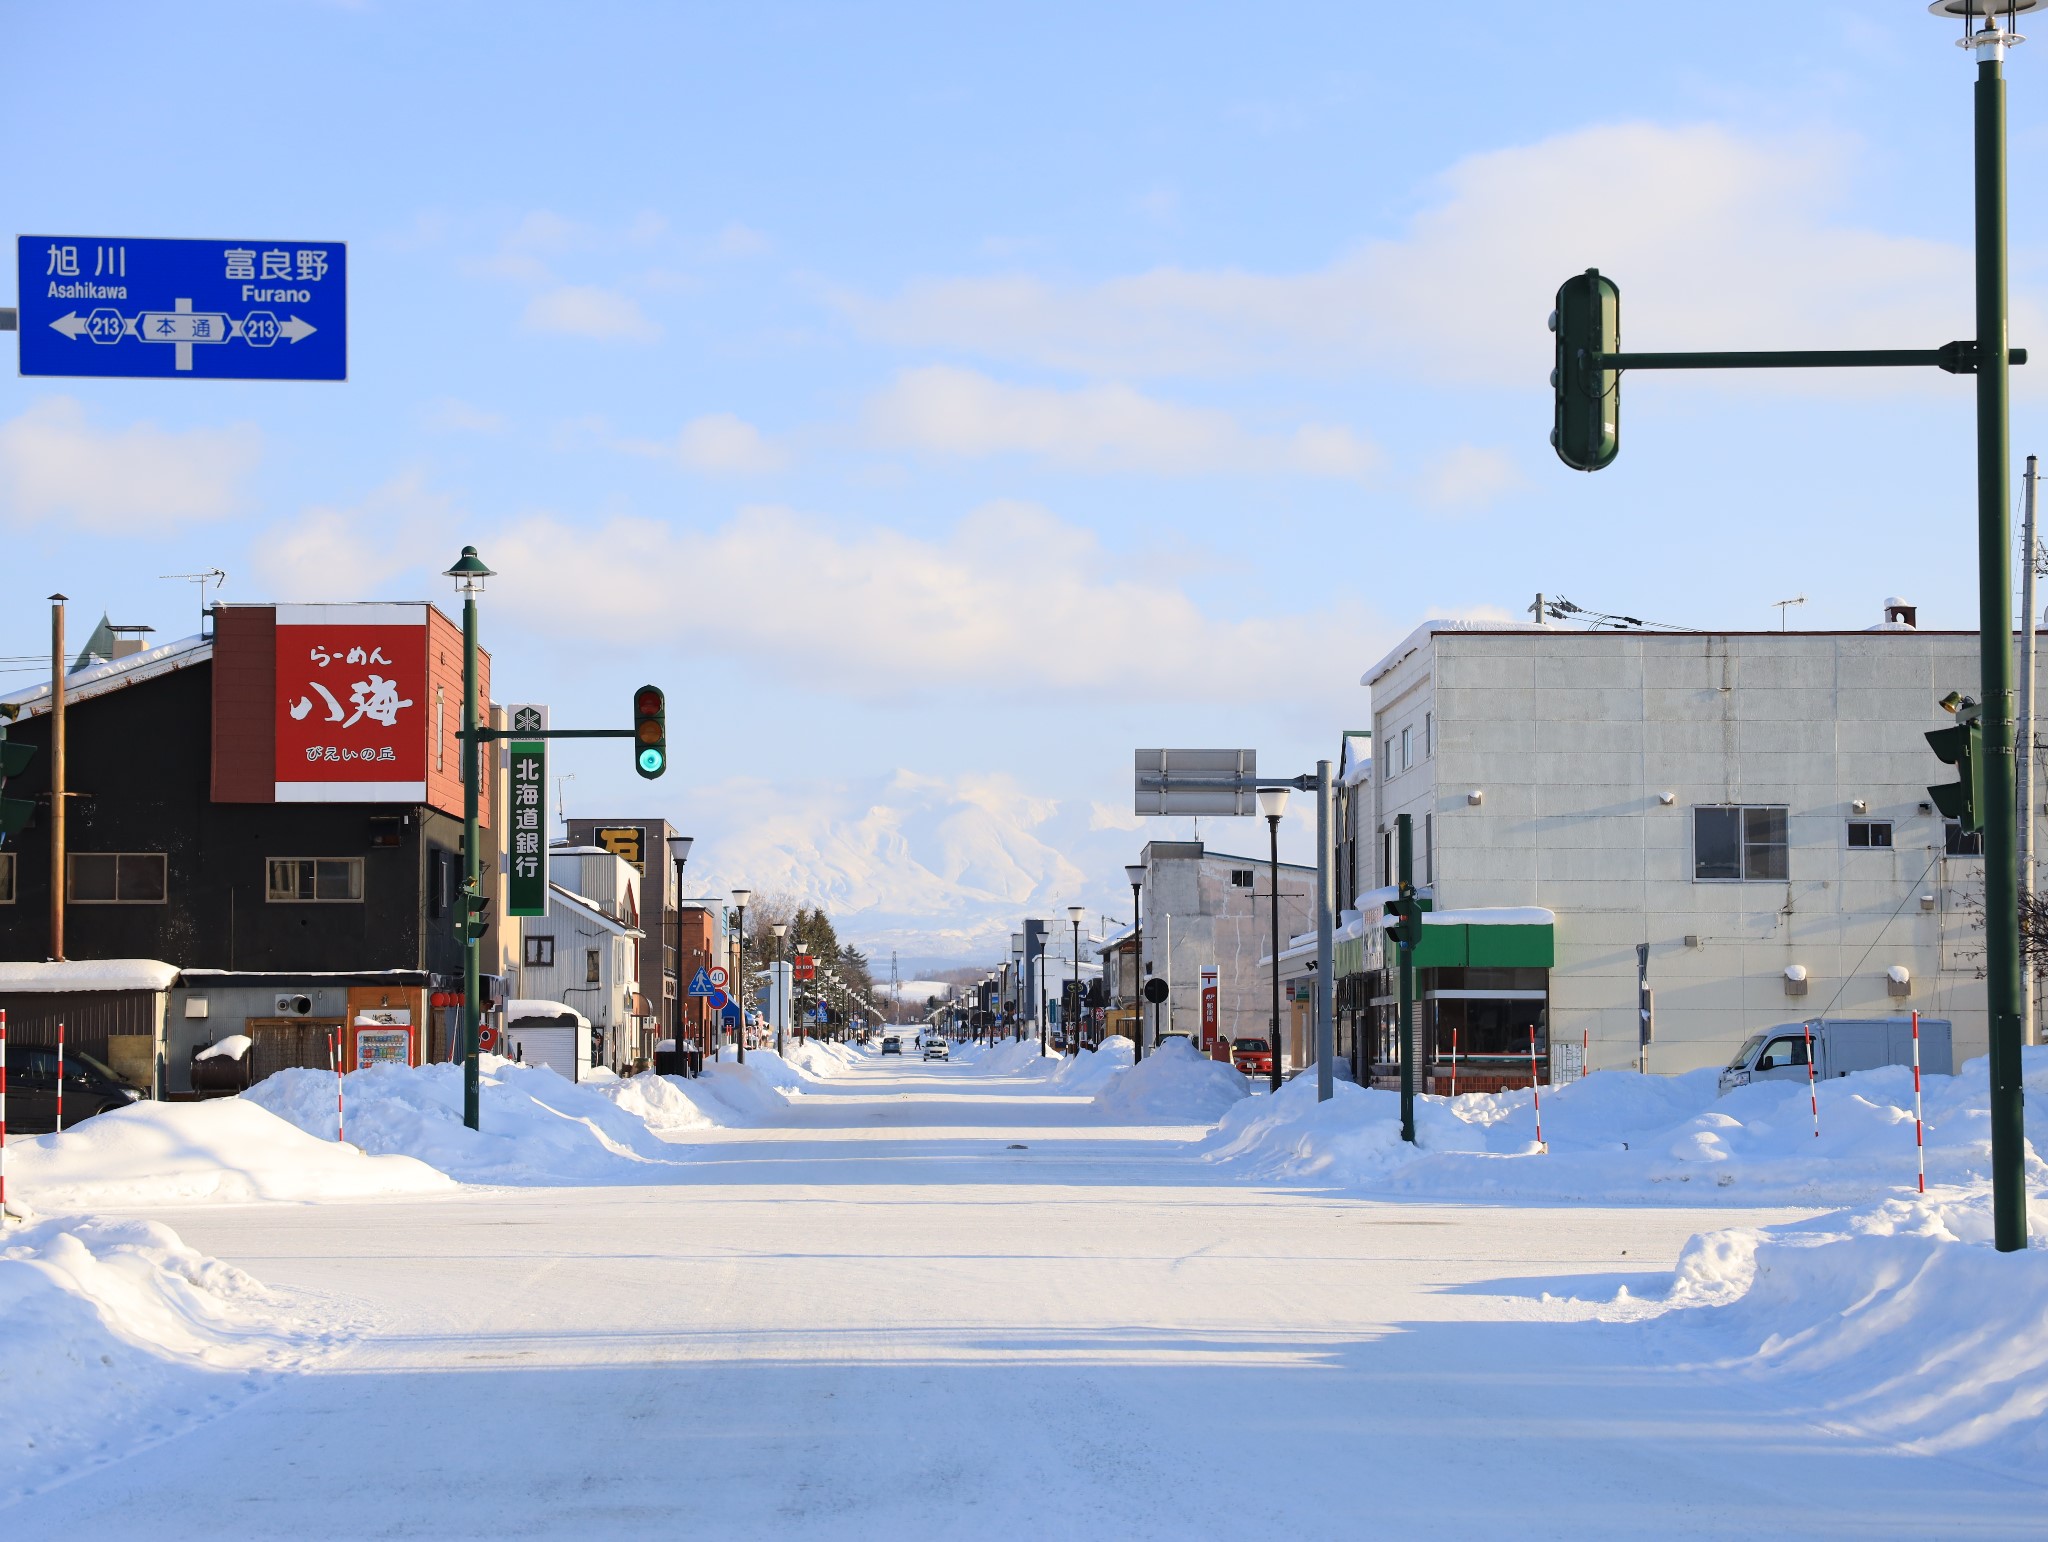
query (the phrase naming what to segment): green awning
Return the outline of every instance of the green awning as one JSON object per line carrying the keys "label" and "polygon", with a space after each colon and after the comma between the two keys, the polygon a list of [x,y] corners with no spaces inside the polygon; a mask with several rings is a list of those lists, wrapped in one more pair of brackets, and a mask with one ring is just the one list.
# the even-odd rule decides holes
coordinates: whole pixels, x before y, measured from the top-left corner
{"label": "green awning", "polygon": [[1554,925],[1549,923],[1510,924],[1456,923],[1424,925],[1413,963],[1418,968],[1474,967],[1487,968],[1551,968],[1555,965]]}

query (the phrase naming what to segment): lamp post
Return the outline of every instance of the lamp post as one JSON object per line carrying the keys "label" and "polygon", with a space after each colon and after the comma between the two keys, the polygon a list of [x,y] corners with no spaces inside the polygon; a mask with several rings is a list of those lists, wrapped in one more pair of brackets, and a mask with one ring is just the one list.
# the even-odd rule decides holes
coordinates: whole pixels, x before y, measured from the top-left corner
{"label": "lamp post", "polygon": [[1074,1052],[1078,1055],[1081,1045],[1081,1030],[1086,1014],[1081,1010],[1080,995],[1079,956],[1080,930],[1086,909],[1078,904],[1067,908],[1073,936],[1072,987],[1076,1003],[1073,1032]]}
{"label": "lamp post", "polygon": [[2023,40],[2011,27],[2020,12],[2033,9],[2039,0],[1934,0],[1930,12],[1962,19],[1961,46],[1974,57],[1976,382],[1983,828],[1991,1153],[1995,1247],[2004,1252],[2028,1247],[2021,1054],[2023,1038],[2019,943],[2015,763],[2013,736],[2009,420],[2005,86],[2002,71],[2006,48]]}
{"label": "lamp post", "polygon": [[776,958],[771,999],[774,1004],[775,1014],[776,1053],[780,1056],[785,1052],[784,1038],[785,1020],[788,1014],[783,973],[783,942],[788,929],[787,924],[778,922],[771,925],[771,930],[776,939]]}
{"label": "lamp post", "polygon": [[670,836],[666,843],[674,874],[675,941],[677,992],[673,1026],[673,1041],[684,1075],[690,1074],[689,1056],[683,1051],[685,1016],[686,988],[684,971],[682,915],[680,906],[683,873],[694,839],[688,836]]}
{"label": "lamp post", "polygon": [[1049,1030],[1049,1003],[1047,987],[1047,963],[1049,951],[1045,944],[1047,933],[1042,929],[1038,954],[1039,970],[1038,1013],[1042,1056],[1046,1053]]}
{"label": "lamp post", "polygon": [[458,560],[444,575],[454,579],[463,599],[463,721],[464,861],[463,904],[459,911],[464,953],[464,998],[460,1047],[464,1063],[464,1123],[471,1130],[480,1129],[480,1076],[479,1045],[481,1014],[479,943],[481,861],[479,848],[480,746],[477,737],[479,726],[479,665],[477,597],[493,572],[482,562],[474,546],[465,546]]}
{"label": "lamp post", "polygon": [[1280,942],[1277,831],[1290,794],[1286,788],[1261,788],[1256,793],[1259,808],[1269,824],[1269,880],[1271,907],[1271,958],[1272,968],[1271,995],[1269,1092],[1277,1092],[1282,1084],[1282,1058],[1280,1024]]}
{"label": "lamp post", "polygon": [[1025,948],[1023,933],[1011,934],[1011,952],[1012,964],[1010,976],[1014,1005],[1011,1016],[1012,1038],[1017,1041],[1022,1041],[1022,1010],[1024,995],[1022,975]]}
{"label": "lamp post", "polygon": [[[1137,944],[1141,958],[1144,947],[1140,909],[1142,889],[1148,869],[1142,864],[1131,864],[1126,866],[1125,871],[1133,892],[1133,941]],[[1142,1009],[1134,1004],[1134,1039],[1136,1043],[1136,1058],[1142,1061],[1144,1042]]]}
{"label": "lamp post", "polygon": [[746,905],[751,896],[751,889],[734,887],[730,892],[737,912],[735,931],[737,946],[736,968],[733,980],[732,1000],[738,1005],[739,1021],[735,1031],[736,1060],[740,1065],[745,1063],[746,1009],[745,935],[745,917]]}

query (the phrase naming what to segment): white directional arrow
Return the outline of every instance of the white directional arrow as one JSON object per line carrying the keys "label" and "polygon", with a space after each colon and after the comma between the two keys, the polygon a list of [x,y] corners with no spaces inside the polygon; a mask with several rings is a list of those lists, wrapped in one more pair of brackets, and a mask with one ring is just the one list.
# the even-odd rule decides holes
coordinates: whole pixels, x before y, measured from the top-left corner
{"label": "white directional arrow", "polygon": [[294,315],[279,326],[279,335],[295,343],[311,335],[318,329]]}
{"label": "white directional arrow", "polygon": [[89,322],[72,311],[61,318],[51,321],[49,325],[71,340],[75,340],[88,330]]}

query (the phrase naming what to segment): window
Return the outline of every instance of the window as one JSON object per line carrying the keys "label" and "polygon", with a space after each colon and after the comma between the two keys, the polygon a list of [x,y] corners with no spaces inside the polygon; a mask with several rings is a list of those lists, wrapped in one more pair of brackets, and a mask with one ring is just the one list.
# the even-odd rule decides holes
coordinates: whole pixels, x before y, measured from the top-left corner
{"label": "window", "polygon": [[0,852],[0,904],[13,904],[16,900],[16,876],[15,855],[10,852]]}
{"label": "window", "polygon": [[1230,882],[1232,886],[1249,889],[1254,887],[1255,875],[1255,870],[1250,868],[1235,868],[1230,871]]}
{"label": "window", "polygon": [[589,948],[586,952],[586,984],[601,984],[601,950]]}
{"label": "window", "polygon": [[437,918],[447,915],[454,909],[455,887],[455,854],[442,848],[430,848],[428,855],[428,876],[427,895],[428,915]]}
{"label": "window", "polygon": [[555,938],[550,935],[528,935],[524,941],[524,962],[527,967],[553,968],[555,960]]}
{"label": "window", "polygon": [[267,900],[273,903],[296,902],[360,902],[363,897],[363,860],[359,858],[272,858],[267,863]]}
{"label": "window", "polygon": [[72,903],[144,904],[165,902],[167,886],[167,860],[163,853],[73,853],[67,857],[67,899]]}
{"label": "window", "polygon": [[1404,727],[1400,734],[1400,767],[1404,770],[1412,766],[1412,736],[1411,729]]}
{"label": "window", "polygon": [[1893,827],[1891,821],[1865,821],[1853,820],[1848,822],[1848,846],[1852,849],[1866,849],[1891,848],[1893,844]]}
{"label": "window", "polygon": [[445,771],[446,743],[445,718],[446,712],[445,688],[437,686],[435,696],[435,768],[437,772]]}
{"label": "window", "polygon": [[1422,818],[1424,883],[1429,886],[1434,884],[1433,867],[1433,815],[1426,812]]}
{"label": "window", "polygon": [[1423,734],[1423,751],[1425,759],[1433,757],[1433,712],[1426,712],[1424,717]]}
{"label": "window", "polygon": [[1758,1071],[1808,1065],[1805,1037],[1779,1038],[1771,1041],[1757,1063]]}
{"label": "window", "polygon": [[1971,856],[1981,856],[1983,852],[1981,832],[1963,832],[1959,821],[1945,821],[1945,854],[1952,857]]}
{"label": "window", "polygon": [[1694,852],[1696,881],[1784,881],[1787,877],[1787,809],[1779,807],[1696,806]]}

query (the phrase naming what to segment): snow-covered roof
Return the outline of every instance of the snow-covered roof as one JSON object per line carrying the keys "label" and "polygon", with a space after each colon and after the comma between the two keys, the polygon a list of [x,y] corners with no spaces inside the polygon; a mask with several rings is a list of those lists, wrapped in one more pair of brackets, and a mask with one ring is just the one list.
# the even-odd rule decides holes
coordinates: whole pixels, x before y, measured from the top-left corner
{"label": "snow-covered roof", "polygon": [[563,900],[587,911],[607,927],[625,936],[640,937],[645,935],[642,930],[614,918],[593,900],[578,894],[558,883],[550,881],[550,890]]}
{"label": "snow-covered roof", "polygon": [[[1431,911],[1422,916],[1423,924],[1432,926],[1471,925],[1555,925],[1554,911],[1544,907],[1522,906],[1518,907],[1488,907]],[[1398,924],[1398,918],[1390,914],[1382,917],[1379,924],[1384,929],[1390,929]]]}
{"label": "snow-covered roof", "polygon": [[1438,632],[1481,632],[1548,631],[1553,629],[1538,626],[1534,623],[1503,620],[1463,620],[1447,618],[1425,620],[1394,648],[1364,672],[1359,683],[1368,686],[1422,647]]}
{"label": "snow-covered roof", "polygon": [[1098,955],[1105,954],[1129,939],[1141,929],[1137,926],[1126,926],[1098,939],[1087,939]]}
{"label": "snow-covered roof", "polygon": [[[195,635],[67,674],[65,684],[66,706],[212,659],[214,647],[213,638]],[[45,715],[50,709],[51,685],[46,679],[38,685],[1,696],[0,705],[18,705],[26,716]]]}
{"label": "snow-covered roof", "polygon": [[46,962],[0,962],[0,992],[41,993],[107,991],[165,991],[179,980],[179,968],[159,961],[142,959],[119,959]]}
{"label": "snow-covered roof", "polygon": [[506,1007],[506,1022],[508,1027],[527,1026],[590,1026],[589,1020],[574,1008],[563,1002],[541,999],[518,998],[508,1001]]}

